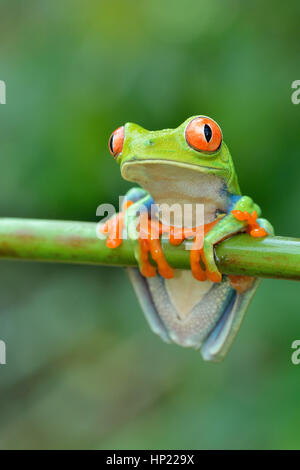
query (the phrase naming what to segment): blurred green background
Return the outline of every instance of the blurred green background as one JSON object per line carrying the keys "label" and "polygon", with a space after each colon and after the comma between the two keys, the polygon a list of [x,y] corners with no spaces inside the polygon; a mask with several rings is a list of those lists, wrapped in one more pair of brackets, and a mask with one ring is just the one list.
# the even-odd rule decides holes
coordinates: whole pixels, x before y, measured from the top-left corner
{"label": "blurred green background", "polygon": [[[246,2],[239,1],[103,0],[2,0],[0,20],[0,78],[7,84],[7,104],[0,107],[1,133],[0,214],[5,216],[96,221],[96,207],[102,202],[116,203],[130,185],[121,179],[118,166],[108,152],[107,143],[110,133],[125,122],[133,121],[149,129],[175,127],[192,114],[207,114],[219,122],[234,159],[243,193],[252,196],[263,208],[263,215],[274,223],[277,234],[291,236],[299,235],[299,125],[300,107],[291,103],[291,82],[300,78],[299,1]],[[295,282],[264,280],[256,295],[232,350],[222,365],[204,363],[197,352],[165,344],[149,330],[126,275],[122,269],[15,262],[0,262],[0,336],[7,344],[7,366],[0,366],[0,448],[159,448],[179,449],[226,448],[300,448],[300,368],[291,364],[291,342],[300,337],[299,285]]]}

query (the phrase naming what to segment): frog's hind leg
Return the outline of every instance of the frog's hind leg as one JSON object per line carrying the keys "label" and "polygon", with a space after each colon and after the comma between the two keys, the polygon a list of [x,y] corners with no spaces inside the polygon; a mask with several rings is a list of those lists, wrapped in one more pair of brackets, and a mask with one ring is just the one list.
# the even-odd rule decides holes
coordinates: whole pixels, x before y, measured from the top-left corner
{"label": "frog's hind leg", "polygon": [[[204,359],[214,361],[221,361],[225,356],[230,348],[241,325],[243,318],[261,280],[260,279],[246,276],[228,276],[232,288],[234,288],[235,293],[231,305],[228,305],[216,326],[207,338],[202,347],[201,352]],[[270,236],[274,235],[274,228],[267,219],[259,218],[257,221],[260,227],[263,227]]]}
{"label": "frog's hind leg", "polygon": [[[152,330],[166,342],[172,342],[184,347],[191,347],[201,350],[204,360],[217,361],[222,360],[228,351],[238,331],[247,308],[258,285],[258,280],[252,278],[251,286],[248,290],[241,293],[242,288],[249,287],[250,283],[239,282],[240,294],[232,285],[232,281],[225,275],[220,283],[215,283],[208,280],[200,282],[193,278],[191,271],[185,270],[175,270],[175,276],[171,279],[165,279],[158,274],[151,278],[146,278],[140,274],[139,270],[135,268],[128,268],[128,273],[145,316]],[[239,280],[235,278],[235,288]]]}
{"label": "frog's hind leg", "polygon": [[127,268],[128,275],[145,316],[153,332],[159,336],[164,341],[170,344],[171,340],[166,327],[161,319],[155,306],[153,300],[149,287],[147,279],[141,275],[138,268]]}
{"label": "frog's hind leg", "polygon": [[[230,348],[238,332],[247,309],[251,301],[260,282],[260,279],[254,278],[245,278],[241,283],[236,279],[231,281],[231,285],[234,285],[234,282],[238,282],[240,286],[240,292],[234,289],[234,294],[231,301],[227,306],[215,327],[205,341],[201,349],[201,352],[204,359],[217,362],[223,360]],[[245,290],[248,281],[251,282],[251,287]]]}

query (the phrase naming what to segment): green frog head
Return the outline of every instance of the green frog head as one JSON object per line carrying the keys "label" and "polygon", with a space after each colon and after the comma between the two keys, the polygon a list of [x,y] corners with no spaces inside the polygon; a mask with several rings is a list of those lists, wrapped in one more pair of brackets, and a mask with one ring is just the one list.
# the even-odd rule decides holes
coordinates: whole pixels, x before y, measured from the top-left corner
{"label": "green frog head", "polygon": [[228,148],[223,140],[222,132],[218,124],[210,118],[205,116],[195,116],[188,119],[175,129],[167,129],[156,131],[149,131],[134,123],[128,123],[116,130],[112,135],[109,142],[110,151],[120,165],[122,177],[127,180],[137,182],[147,190],[156,179],[166,182],[176,179],[187,184],[200,181],[200,175],[214,177],[223,182],[230,193],[239,194],[240,192],[232,159]]}

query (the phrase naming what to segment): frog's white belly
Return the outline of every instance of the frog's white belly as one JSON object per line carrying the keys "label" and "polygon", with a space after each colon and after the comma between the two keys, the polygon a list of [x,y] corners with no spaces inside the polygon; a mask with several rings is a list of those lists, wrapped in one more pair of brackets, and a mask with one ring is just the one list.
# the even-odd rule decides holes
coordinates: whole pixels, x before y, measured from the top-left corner
{"label": "frog's white belly", "polygon": [[[167,281],[159,276],[145,279],[150,292],[152,301],[159,316],[168,333],[169,338],[174,342],[182,346],[199,348],[216,325],[230,301],[234,293],[226,277],[218,284],[208,281],[201,282],[193,280],[192,275],[190,271],[176,271],[175,278]],[[193,288],[188,287],[188,283],[193,283]],[[196,289],[194,282],[196,282]]]}
{"label": "frog's white belly", "polygon": [[185,320],[196,304],[202,300],[204,296],[212,286],[212,282],[208,280],[200,282],[194,278],[191,271],[185,270],[175,270],[174,278],[165,280],[165,287],[168,292],[170,300],[174,307],[180,320]]}

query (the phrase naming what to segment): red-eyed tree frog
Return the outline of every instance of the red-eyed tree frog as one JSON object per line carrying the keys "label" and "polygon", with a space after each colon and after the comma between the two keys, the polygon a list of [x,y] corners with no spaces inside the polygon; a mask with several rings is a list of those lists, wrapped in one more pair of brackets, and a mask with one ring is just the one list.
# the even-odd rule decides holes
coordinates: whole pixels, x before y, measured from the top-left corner
{"label": "red-eyed tree frog", "polygon": [[[254,237],[263,237],[274,233],[271,225],[267,220],[260,218],[261,210],[250,197],[241,194],[231,155],[223,139],[221,128],[213,119],[205,116],[193,116],[176,128],[157,131],[149,131],[133,123],[128,123],[114,131],[109,140],[109,150],[120,165],[122,178],[137,183],[141,186],[132,188],[126,195],[122,211],[102,225],[102,232],[108,235],[106,245],[113,249],[122,243],[122,234],[126,233],[133,240],[139,268],[128,268],[129,275],[145,315],[153,331],[167,342],[173,342],[182,346],[200,349],[204,359],[216,361],[222,360],[232,343],[259,282],[257,278],[242,276],[228,276],[220,274],[215,260],[214,247],[217,243],[239,232],[247,232]],[[168,237],[170,243],[177,245],[185,239],[191,240],[190,260],[191,270],[173,269],[167,262],[162,251],[160,238],[162,234]],[[185,217],[181,223],[167,224],[160,210],[163,204],[181,209]],[[196,225],[196,208],[201,205],[203,209],[203,222],[201,226]],[[150,260],[150,255],[156,264],[156,268]]]}

